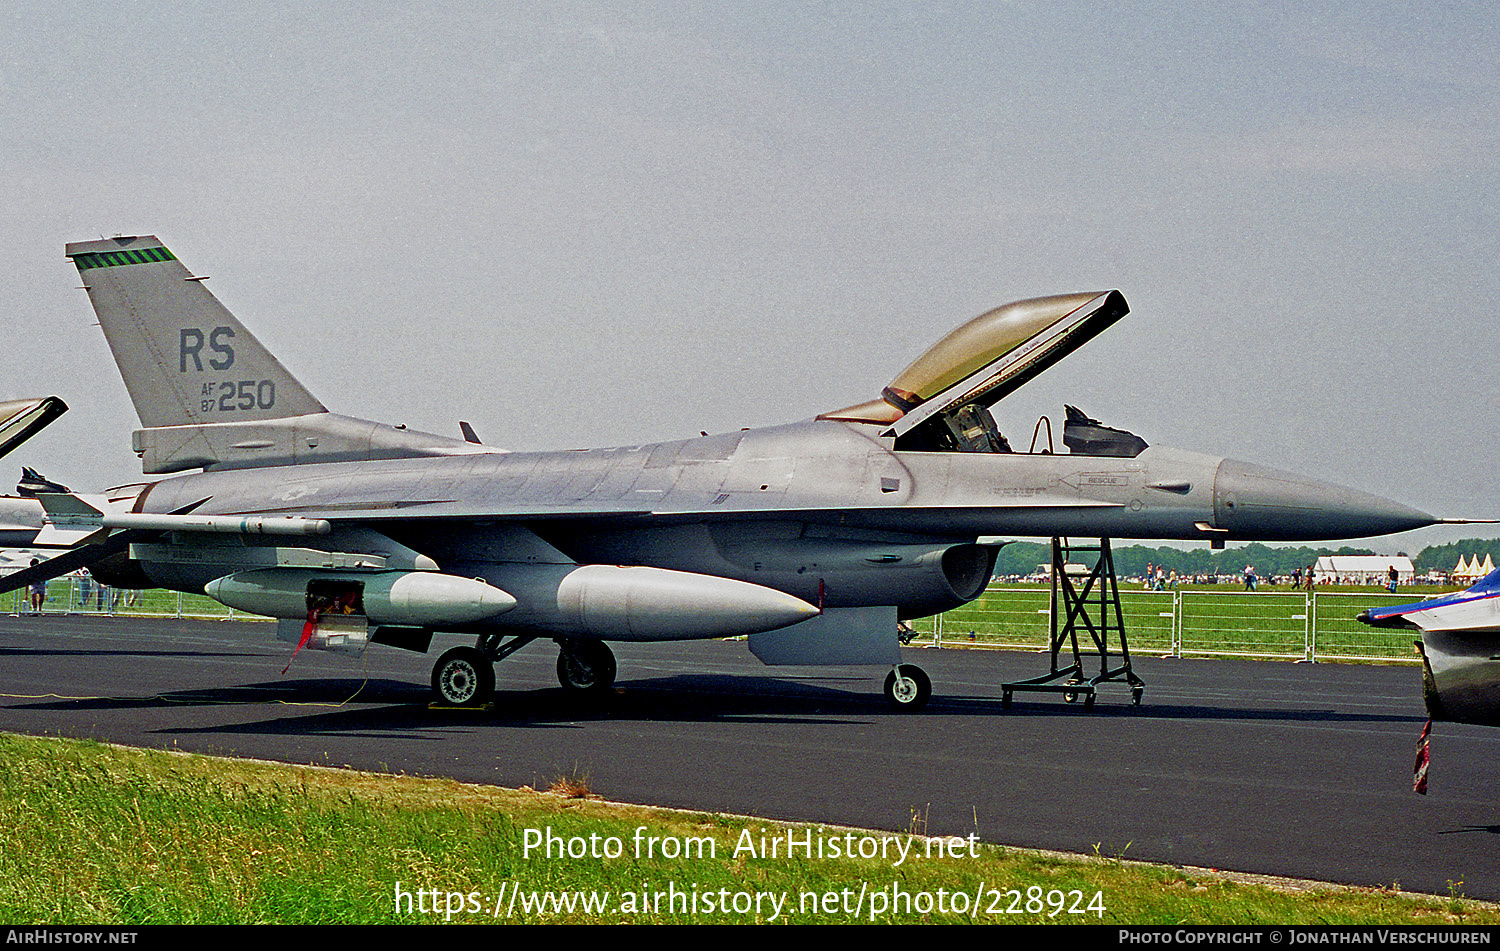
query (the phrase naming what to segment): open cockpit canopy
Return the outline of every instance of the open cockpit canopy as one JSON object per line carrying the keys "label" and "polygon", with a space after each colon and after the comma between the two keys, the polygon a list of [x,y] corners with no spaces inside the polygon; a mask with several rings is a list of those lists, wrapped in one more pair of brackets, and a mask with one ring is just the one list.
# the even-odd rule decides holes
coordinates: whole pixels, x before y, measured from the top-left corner
{"label": "open cockpit canopy", "polygon": [[925,449],[966,449],[970,451],[1010,451],[988,412],[988,408],[1087,342],[1129,312],[1123,295],[1113,290],[1041,297],[1013,302],[984,313],[950,332],[909,365],[883,390],[882,398],[824,415],[819,418],[889,425],[888,434],[897,437],[898,448]]}
{"label": "open cockpit canopy", "polygon": [[883,398],[907,412],[940,396],[945,407],[976,401],[989,407],[1096,335],[1128,311],[1123,296],[1113,291],[1051,296],[1013,302],[984,313],[947,334],[898,375],[883,392]]}

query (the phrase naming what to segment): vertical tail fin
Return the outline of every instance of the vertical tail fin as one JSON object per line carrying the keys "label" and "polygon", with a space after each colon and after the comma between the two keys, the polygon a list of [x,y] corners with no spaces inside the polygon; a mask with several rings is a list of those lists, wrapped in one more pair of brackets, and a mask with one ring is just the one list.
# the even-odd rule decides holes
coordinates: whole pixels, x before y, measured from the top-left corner
{"label": "vertical tail fin", "polygon": [[143,428],[259,421],[325,412],[325,408],[153,235],[67,244],[66,254],[78,268]]}
{"label": "vertical tail fin", "polygon": [[133,434],[132,443],[148,475],[194,468],[269,466],[465,454],[496,451],[459,440],[330,413],[155,237],[145,235],[67,244],[66,253],[78,268],[143,428]]}

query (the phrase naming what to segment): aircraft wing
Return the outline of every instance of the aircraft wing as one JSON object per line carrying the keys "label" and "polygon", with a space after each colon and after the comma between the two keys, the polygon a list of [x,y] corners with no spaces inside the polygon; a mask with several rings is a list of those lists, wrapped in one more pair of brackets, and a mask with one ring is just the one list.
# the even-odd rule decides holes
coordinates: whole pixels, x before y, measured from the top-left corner
{"label": "aircraft wing", "polygon": [[43,582],[67,574],[80,568],[88,568],[108,558],[126,552],[132,543],[148,537],[148,533],[132,532],[123,532],[114,535],[103,541],[67,550],[61,554],[13,573],[0,579],[0,594],[24,588],[36,582]]}
{"label": "aircraft wing", "polygon": [[1425,631],[1467,632],[1476,633],[1500,632],[1500,570],[1487,576],[1468,589],[1409,604],[1373,608],[1360,614],[1358,619],[1375,627],[1405,627]]}

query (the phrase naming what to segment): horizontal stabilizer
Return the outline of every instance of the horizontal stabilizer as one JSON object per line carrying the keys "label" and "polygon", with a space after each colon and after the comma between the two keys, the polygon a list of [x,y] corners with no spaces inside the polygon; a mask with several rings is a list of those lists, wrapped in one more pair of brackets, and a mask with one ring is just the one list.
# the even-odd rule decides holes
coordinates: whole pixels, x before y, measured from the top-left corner
{"label": "horizontal stabilizer", "polygon": [[132,433],[132,448],[141,459],[144,473],[161,474],[196,468],[219,469],[471,454],[497,451],[456,439],[327,412],[267,420],[149,428]]}

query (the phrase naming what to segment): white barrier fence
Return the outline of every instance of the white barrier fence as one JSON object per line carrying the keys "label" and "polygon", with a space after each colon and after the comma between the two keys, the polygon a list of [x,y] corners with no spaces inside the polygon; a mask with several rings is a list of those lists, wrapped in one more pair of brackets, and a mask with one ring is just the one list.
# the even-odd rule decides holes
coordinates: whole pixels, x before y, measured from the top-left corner
{"label": "white barrier fence", "polygon": [[258,617],[235,611],[203,595],[190,595],[159,589],[136,590],[111,588],[100,584],[85,576],[69,575],[4,595],[0,610],[8,609],[10,614],[65,614],[207,618],[212,619],[251,618]]}
{"label": "white barrier fence", "polygon": [[[1367,660],[1417,662],[1411,631],[1374,628],[1356,621],[1356,615],[1367,608],[1420,601],[1424,595],[1407,594],[1323,592],[1232,592],[1179,590],[1175,591],[1121,591],[1121,606],[1132,653],[1177,656],[1238,656],[1309,660]],[[931,642],[940,646],[969,643],[1033,650],[1047,649],[1050,629],[1050,591],[1041,587],[992,586],[979,600],[941,615],[915,621],[916,643]],[[1080,648],[1093,649],[1085,633],[1081,633]],[[1111,652],[1118,652],[1118,643],[1112,637]],[[1090,608],[1097,613],[1097,600]]]}

